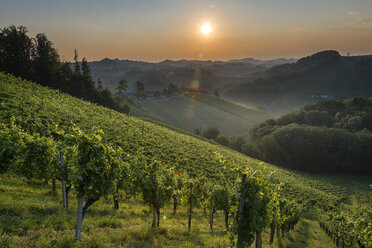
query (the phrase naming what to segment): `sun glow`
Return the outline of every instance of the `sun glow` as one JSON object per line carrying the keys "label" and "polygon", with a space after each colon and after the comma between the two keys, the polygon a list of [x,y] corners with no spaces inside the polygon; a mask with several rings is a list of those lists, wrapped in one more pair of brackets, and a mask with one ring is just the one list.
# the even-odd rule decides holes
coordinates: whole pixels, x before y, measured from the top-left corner
{"label": "sun glow", "polygon": [[201,32],[205,35],[207,35],[211,33],[212,29],[209,23],[205,23],[201,28]]}

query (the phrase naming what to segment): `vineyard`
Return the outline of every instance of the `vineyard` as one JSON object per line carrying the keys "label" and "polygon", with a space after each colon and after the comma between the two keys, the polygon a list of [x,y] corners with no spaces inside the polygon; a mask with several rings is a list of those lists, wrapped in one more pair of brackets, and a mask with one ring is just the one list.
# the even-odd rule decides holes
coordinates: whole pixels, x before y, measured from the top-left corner
{"label": "vineyard", "polygon": [[[196,246],[225,247],[230,245],[240,247],[250,246],[255,241],[256,247],[262,247],[262,242],[273,243],[275,232],[278,239],[294,229],[302,214],[316,207],[322,212],[321,226],[339,245],[340,239],[346,246],[356,244],[362,247],[371,247],[371,209],[346,216],[328,217],[337,206],[350,205],[357,207],[371,204],[371,191],[368,187],[372,177],[364,177],[351,187],[346,182],[353,182],[352,178],[341,176],[336,177],[316,176],[282,169],[245,156],[239,153],[194,137],[185,133],[175,131],[98,106],[11,76],[0,74],[0,112],[1,126],[0,133],[1,191],[6,192],[0,204],[1,224],[1,242],[6,247],[30,244],[47,247],[51,238],[54,245],[73,246],[72,229],[76,240],[87,239],[88,248],[94,246],[95,238],[88,238],[84,233],[94,234],[89,228],[98,225],[110,244],[116,235],[105,232],[105,227],[109,227],[109,232],[115,231],[110,227],[135,228],[138,238],[132,241],[134,234],[113,243],[131,244],[135,247],[153,246],[150,241],[154,235],[165,239],[160,244],[172,246],[171,241],[179,238],[161,228],[162,222],[167,222],[167,215],[173,221],[184,217],[188,220],[180,226],[183,238],[189,236],[190,240],[178,241],[186,246]],[[8,193],[15,190],[15,184],[22,188],[21,198],[29,198],[33,205],[19,205],[17,201],[28,202]],[[122,223],[118,215],[129,215],[140,216],[135,223]],[[363,235],[349,235],[355,225],[345,225],[340,219],[357,223],[358,229]],[[34,233],[40,223],[51,232],[43,237]],[[21,218],[26,213],[37,216],[41,215],[47,219]],[[55,212],[68,217],[67,222],[59,219]],[[100,223],[90,223],[93,219],[88,215],[97,216]],[[165,214],[172,204],[172,213]],[[207,229],[202,223],[208,219]],[[198,244],[186,244],[191,240]],[[19,224],[9,225],[13,220]],[[205,238],[211,234],[213,239]],[[38,200],[30,199],[36,196]]]}

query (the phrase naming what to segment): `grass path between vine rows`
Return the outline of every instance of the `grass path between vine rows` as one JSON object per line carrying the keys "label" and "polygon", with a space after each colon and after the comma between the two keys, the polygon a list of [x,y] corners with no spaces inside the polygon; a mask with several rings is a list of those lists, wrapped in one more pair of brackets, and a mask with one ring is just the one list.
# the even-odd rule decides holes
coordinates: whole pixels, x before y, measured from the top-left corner
{"label": "grass path between vine rows", "polygon": [[268,229],[263,236],[264,240],[264,247],[287,248],[302,248],[306,247],[311,248],[331,248],[336,246],[333,243],[331,238],[329,238],[323,230],[319,228],[319,223],[317,220],[316,211],[311,211],[304,214],[298,224],[296,225],[295,230],[285,234],[284,236],[279,239],[276,238],[272,246],[271,247],[268,243],[270,233]]}

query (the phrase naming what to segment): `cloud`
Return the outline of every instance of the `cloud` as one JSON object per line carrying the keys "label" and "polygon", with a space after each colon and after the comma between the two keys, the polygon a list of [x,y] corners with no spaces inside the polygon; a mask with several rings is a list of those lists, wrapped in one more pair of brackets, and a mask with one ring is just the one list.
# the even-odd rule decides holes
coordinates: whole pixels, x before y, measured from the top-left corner
{"label": "cloud", "polygon": [[368,17],[370,18],[360,18],[355,21],[354,24],[367,25],[372,25],[372,17]]}
{"label": "cloud", "polygon": [[354,11],[350,11],[346,13],[349,15],[356,15],[360,13]]}
{"label": "cloud", "polygon": [[363,18],[359,18],[352,22],[350,22],[346,25],[348,25],[350,29],[351,28],[356,29],[354,28],[361,29],[372,29],[372,17],[361,17]]}
{"label": "cloud", "polygon": [[305,31],[305,29],[300,27],[296,28],[293,28],[292,31],[296,32],[300,32]]}
{"label": "cloud", "polygon": [[365,18],[360,18],[348,24],[351,25],[358,28],[372,28],[372,17],[369,17]]}

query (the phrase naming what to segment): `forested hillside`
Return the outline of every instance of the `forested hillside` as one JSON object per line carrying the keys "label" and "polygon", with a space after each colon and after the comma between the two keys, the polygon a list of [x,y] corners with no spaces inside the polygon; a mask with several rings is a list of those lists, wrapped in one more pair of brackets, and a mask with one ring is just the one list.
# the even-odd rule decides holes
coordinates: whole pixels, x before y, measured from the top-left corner
{"label": "forested hillside", "polygon": [[328,172],[339,173],[372,174],[372,160],[370,153],[372,146],[372,98],[355,98],[344,100],[335,100],[329,99],[321,101],[313,105],[308,105],[299,110],[288,114],[276,119],[268,120],[256,126],[250,130],[250,137],[251,141],[249,154],[270,162],[286,167],[304,171],[321,173]]}
{"label": "forested hillside", "polygon": [[372,70],[372,56],[354,56],[348,57],[342,56],[336,51],[323,51],[301,59],[295,63],[276,66],[265,71],[257,74],[256,78],[234,86],[225,88],[222,95],[230,99],[253,106],[261,105],[265,110],[280,114],[292,111],[306,104],[314,103],[320,99],[329,97],[339,99],[361,96],[372,96],[372,88],[371,84]]}

